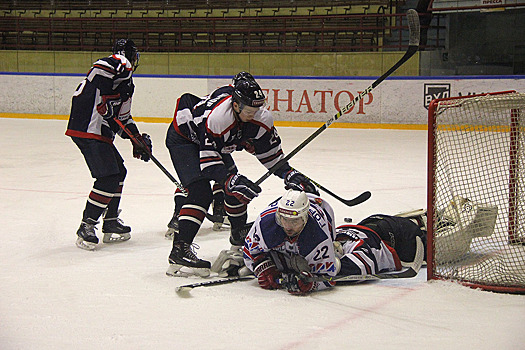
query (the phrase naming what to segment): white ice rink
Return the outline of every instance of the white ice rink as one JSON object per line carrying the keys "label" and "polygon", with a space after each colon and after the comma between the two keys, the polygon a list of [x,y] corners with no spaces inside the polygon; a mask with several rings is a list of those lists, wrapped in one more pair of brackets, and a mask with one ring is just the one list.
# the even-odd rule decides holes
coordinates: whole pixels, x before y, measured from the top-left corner
{"label": "white ice rink", "polygon": [[[337,286],[332,290],[303,297],[291,296],[285,291],[269,291],[259,288],[255,280],[192,290],[190,298],[181,298],[174,292],[177,286],[203,280],[196,278],[170,278],[165,275],[171,243],[163,237],[173,209],[173,184],[152,162],[146,163],[132,158],[130,141],[118,139],[116,144],[125,159],[128,172],[121,204],[121,218],[133,228],[131,241],[114,245],[102,244],[92,253],[75,247],[76,233],[92,180],[80,152],[64,133],[67,121],[0,119],[0,349],[277,349],[525,349],[525,296],[489,293],[443,282],[426,282],[426,270],[422,269],[415,279],[370,282],[351,286]],[[352,209],[325,195],[335,209],[338,224],[350,216],[355,222],[373,213],[392,214],[409,209],[426,207],[426,131],[333,129],[329,128],[289,161],[293,166],[342,197],[351,198],[366,190],[372,191],[372,199]],[[207,221],[195,240],[200,246],[198,256],[211,261],[228,245],[229,231],[214,232]],[[139,123],[139,129],[152,135],[155,156],[175,175],[164,142],[167,125]],[[271,201],[283,192],[282,180],[273,176],[262,183],[263,193],[252,202],[249,211],[251,219]],[[266,171],[250,154],[237,152],[235,156],[240,172],[255,181]],[[285,152],[291,150],[316,129],[283,127],[279,129]]]}

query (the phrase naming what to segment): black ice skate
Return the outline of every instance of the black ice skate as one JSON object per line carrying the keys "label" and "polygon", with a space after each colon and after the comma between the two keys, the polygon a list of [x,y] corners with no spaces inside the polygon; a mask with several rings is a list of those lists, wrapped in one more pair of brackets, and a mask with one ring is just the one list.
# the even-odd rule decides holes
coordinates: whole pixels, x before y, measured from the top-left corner
{"label": "black ice skate", "polygon": [[79,228],[76,233],[78,238],[76,242],[76,246],[82,249],[91,251],[94,250],[99,241],[98,237],[96,235],[95,231],[96,227],[94,226],[99,223],[92,219],[87,219],[82,221]]}
{"label": "black ice skate", "polygon": [[[189,244],[182,241],[178,241],[174,243],[173,249],[169,257],[169,262],[170,266],[166,272],[167,276],[187,276],[193,274],[202,277],[208,277],[210,274],[210,269],[211,265],[209,261],[202,260],[197,257],[193,249],[199,247],[194,244]],[[180,269],[187,268],[191,269],[192,273],[190,273],[185,270]]]}
{"label": "black ice skate", "polygon": [[247,235],[249,231],[253,225],[253,222],[250,222],[239,228],[232,228],[231,230],[230,239],[230,243],[234,246],[244,246],[244,242]]}
{"label": "black ice skate", "polygon": [[105,218],[104,223],[102,229],[103,235],[104,233],[103,240],[104,243],[110,243],[121,242],[129,240],[131,237],[130,233],[132,229],[128,226],[125,226],[122,221],[118,218],[111,218],[109,219]]}
{"label": "black ice skate", "polygon": [[222,228],[223,224],[229,225],[229,221],[225,210],[224,203],[224,202],[213,201],[212,205],[213,207],[213,217],[219,220],[220,221],[214,221],[212,229],[215,231],[219,231]]}
{"label": "black ice skate", "polygon": [[166,233],[165,232],[165,237],[166,239],[173,240],[176,235],[178,234],[179,230],[178,214],[174,213],[172,218],[168,224],[168,229]]}

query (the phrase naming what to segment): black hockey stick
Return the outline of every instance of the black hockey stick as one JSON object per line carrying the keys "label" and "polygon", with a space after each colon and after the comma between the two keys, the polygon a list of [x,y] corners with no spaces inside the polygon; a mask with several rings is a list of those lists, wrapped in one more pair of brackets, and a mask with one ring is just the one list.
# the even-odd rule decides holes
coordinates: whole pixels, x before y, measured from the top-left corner
{"label": "black hockey stick", "polygon": [[409,30],[409,46],[403,57],[386,72],[375,81],[367,88],[353,99],[350,103],[345,106],[336,114],[326,122],[320,128],[266,172],[261,178],[256,181],[256,184],[259,185],[267,178],[279,169],[291,158],[345,113],[354,107],[356,103],[369,93],[417,52],[419,44],[420,34],[420,26],[418,14],[415,10],[409,9],[407,12],[407,18]]}
{"label": "black hockey stick", "polygon": [[[309,180],[322,190],[338,200],[346,205],[352,207],[361,204],[367,200],[371,197],[371,193],[367,190],[356,197],[352,199],[345,199],[332,192],[326,188],[311,179]],[[226,226],[230,226],[229,223],[225,222],[223,216],[219,215],[214,215],[206,212],[205,216],[208,220],[214,223],[221,223]]]}
{"label": "black hockey stick", "polygon": [[159,168],[176,186],[178,188],[184,193],[186,193],[186,190],[168,171],[153,155],[149,148],[137,139],[121,121],[117,118],[113,119],[127,135],[131,138],[132,142],[136,144],[140,147],[147,152],[150,158]]}
{"label": "black hockey stick", "polygon": [[355,206],[360,204],[364,202],[370,198],[372,194],[368,191],[366,191],[362,193],[358,196],[352,199],[345,199],[339,196],[323,186],[315,181],[308,177],[307,178],[320,189],[330,195],[344,204],[351,207],[351,206]]}
{"label": "black hockey stick", "polygon": [[175,291],[179,294],[184,294],[190,292],[193,288],[202,287],[207,287],[231,283],[239,281],[251,280],[256,277],[253,275],[246,276],[240,276],[218,279],[214,280],[183,285],[176,288]]}
{"label": "black hockey stick", "polygon": [[[323,186],[308,177],[309,180],[323,191],[327,193],[341,202],[348,206],[355,206],[361,204],[367,200],[371,197],[371,193],[368,191],[363,192],[358,196],[352,199],[345,199],[339,196]],[[205,216],[207,219],[214,223],[221,223],[224,225],[229,226],[229,224],[224,221],[223,216],[210,214],[211,213],[206,213]]]}
{"label": "black hockey stick", "polygon": [[[321,282],[328,281],[344,282],[374,280],[411,278],[416,277],[422,265],[424,257],[424,246],[420,237],[416,237],[416,251],[414,261],[409,263],[404,263],[405,270],[400,271],[363,275],[353,275],[329,277],[323,276],[315,276],[309,280]],[[239,281],[250,280],[256,277],[252,275],[246,276],[239,276],[189,284],[177,287],[176,292],[182,296],[188,295],[189,291],[198,287],[208,287],[218,285],[227,284]],[[299,260],[296,260],[294,270],[304,270],[308,265],[303,257],[297,256]],[[283,285],[282,278],[276,282]],[[296,266],[305,263],[307,264],[303,266]]]}

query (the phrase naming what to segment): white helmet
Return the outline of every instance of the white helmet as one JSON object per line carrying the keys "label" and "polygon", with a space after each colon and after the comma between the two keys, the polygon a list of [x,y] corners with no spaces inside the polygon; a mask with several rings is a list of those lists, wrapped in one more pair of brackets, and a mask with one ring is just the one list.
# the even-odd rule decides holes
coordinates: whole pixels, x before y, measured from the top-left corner
{"label": "white helmet", "polygon": [[310,203],[308,198],[305,192],[290,189],[281,198],[278,203],[276,214],[276,220],[279,225],[284,228],[288,236],[295,236],[299,234],[307,223]]}

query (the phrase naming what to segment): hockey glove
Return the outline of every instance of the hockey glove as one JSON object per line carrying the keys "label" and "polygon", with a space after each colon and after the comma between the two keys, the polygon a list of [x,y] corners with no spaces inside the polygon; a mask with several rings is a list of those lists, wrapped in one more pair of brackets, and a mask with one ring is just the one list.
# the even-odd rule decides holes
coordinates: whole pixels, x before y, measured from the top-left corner
{"label": "hockey glove", "polygon": [[315,186],[308,178],[298,171],[294,169],[292,169],[286,173],[284,179],[286,189],[291,189],[299,191],[303,191],[319,195],[317,188]]}
{"label": "hockey glove", "polygon": [[152,152],[152,143],[151,139],[149,135],[145,133],[141,135],[135,135],[134,138],[137,141],[132,140],[133,148],[133,156],[138,159],[140,159],[146,162],[150,161],[150,155]]}
{"label": "hockey glove", "polygon": [[262,191],[260,187],[244,176],[240,174],[234,174],[229,177],[226,181],[225,186],[225,191],[227,195],[233,196],[239,200],[242,204],[247,204],[254,198]]}
{"label": "hockey glove", "polygon": [[294,273],[284,274],[283,279],[282,285],[287,289],[289,293],[296,295],[304,295],[314,290],[315,285],[313,279],[313,275],[306,271],[299,274]]}
{"label": "hockey glove", "polygon": [[277,269],[275,265],[272,261],[268,259],[263,261],[255,267],[254,272],[255,276],[258,278],[258,282],[261,288],[266,289],[280,289],[281,287],[277,281],[281,278],[281,273]]}
{"label": "hockey glove", "polygon": [[122,102],[119,94],[115,95],[107,95],[101,96],[102,102],[97,105],[97,112],[106,120],[111,119],[115,117],[118,117]]}

